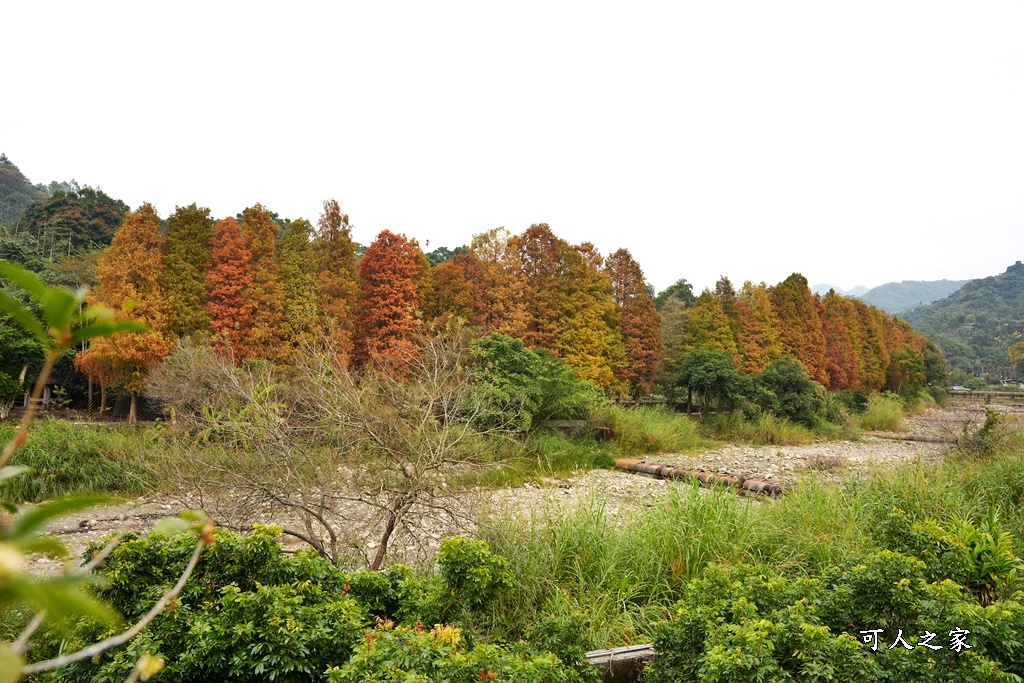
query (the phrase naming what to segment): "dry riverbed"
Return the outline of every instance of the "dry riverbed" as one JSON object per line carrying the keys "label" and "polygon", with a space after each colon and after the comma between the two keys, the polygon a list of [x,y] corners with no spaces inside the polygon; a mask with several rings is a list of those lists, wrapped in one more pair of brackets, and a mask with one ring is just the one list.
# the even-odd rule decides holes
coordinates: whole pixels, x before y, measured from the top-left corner
{"label": "dry riverbed", "polygon": [[[821,480],[837,480],[865,474],[874,467],[890,467],[912,461],[937,462],[949,448],[948,444],[867,437],[857,441],[826,442],[800,446],[763,446],[733,445],[689,455],[665,454],[648,457],[649,462],[692,469],[701,468],[749,478],[769,479],[792,486],[811,471]],[[472,531],[469,513],[486,509],[498,514],[513,514],[534,511],[551,504],[569,508],[581,500],[601,499],[609,515],[631,506],[649,504],[674,483],[638,474],[608,470],[593,470],[563,479],[552,479],[513,488],[467,493],[463,519],[446,519],[417,544],[398,538],[394,549],[397,554],[413,556],[431,552],[443,537]],[[157,497],[140,498],[94,508],[87,512],[64,518],[51,526],[51,532],[64,540],[75,556],[80,555],[87,542],[99,540],[115,529],[148,531],[159,517],[173,514],[182,507],[171,500]],[[905,431],[940,436],[958,433],[965,420],[977,422],[985,416],[982,410],[966,411],[930,411],[919,417],[908,419]],[[34,569],[43,572],[56,570],[61,563],[38,556],[34,561]],[[299,546],[298,540],[282,539],[289,548]],[[268,518],[257,521],[278,521]]]}

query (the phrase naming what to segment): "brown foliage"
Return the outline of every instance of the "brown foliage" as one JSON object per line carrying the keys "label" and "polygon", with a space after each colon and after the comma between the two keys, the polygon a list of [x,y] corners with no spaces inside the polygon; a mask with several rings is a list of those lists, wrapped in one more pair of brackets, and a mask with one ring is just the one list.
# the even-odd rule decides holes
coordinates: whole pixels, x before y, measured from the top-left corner
{"label": "brown foliage", "polygon": [[247,356],[246,347],[251,325],[251,309],[245,297],[252,287],[250,268],[251,256],[243,241],[240,226],[234,218],[226,218],[216,223],[211,240],[211,258],[206,277],[207,287],[207,298],[205,309],[210,318],[215,351],[228,357],[239,359]]}
{"label": "brown foliage", "polygon": [[620,319],[620,332],[628,361],[618,375],[627,383],[632,394],[651,390],[660,371],[665,352],[661,331],[662,320],[649,293],[642,269],[627,250],[620,249],[608,257],[605,264],[605,270],[610,279]]}
{"label": "brown foliage", "polygon": [[415,314],[418,303],[416,280],[421,274],[421,265],[415,246],[404,236],[385,230],[370,244],[359,265],[359,274],[362,281],[362,299],[363,307],[356,349],[357,359],[362,363],[404,364],[416,353],[412,338],[417,326]]}

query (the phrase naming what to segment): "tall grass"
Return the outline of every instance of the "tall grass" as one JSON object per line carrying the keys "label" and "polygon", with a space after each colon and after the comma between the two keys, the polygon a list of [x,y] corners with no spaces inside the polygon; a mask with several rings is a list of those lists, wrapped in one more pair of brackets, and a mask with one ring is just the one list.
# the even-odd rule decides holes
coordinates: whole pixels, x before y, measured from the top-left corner
{"label": "tall grass", "polygon": [[867,431],[883,431],[898,432],[902,430],[904,413],[901,400],[894,395],[874,394],[869,399],[865,411],[857,418],[860,428]]}
{"label": "tall grass", "polygon": [[[649,625],[677,599],[682,585],[711,559],[740,559],[752,526],[746,504],[737,505],[732,492],[702,490],[688,485],[670,486],[667,494],[655,507],[631,517],[609,515],[604,502],[593,496],[568,509],[555,503],[526,518],[494,518],[481,525],[479,532],[493,550],[509,558],[518,585],[496,605],[492,617],[497,627],[510,636],[519,636],[542,615],[557,611],[586,613],[597,642],[629,642],[647,637]],[[715,528],[716,534],[704,533],[705,528]]]}
{"label": "tall grass", "polygon": [[[41,419],[32,427],[27,443],[18,450],[11,464],[33,467],[33,476],[14,477],[0,484],[0,497],[20,502],[80,493],[104,493],[135,494],[144,490],[153,483],[152,475],[144,464],[145,454],[156,447],[157,439],[155,431],[128,427],[107,427],[80,425],[57,419]],[[14,434],[14,424],[0,425],[0,443],[6,443]]]}
{"label": "tall grass", "polygon": [[701,575],[709,563],[761,562],[797,574],[814,574],[848,559],[888,546],[883,525],[897,507],[916,522],[931,518],[945,524],[960,518],[977,519],[995,507],[1015,538],[1018,554],[1024,554],[1024,449],[1011,448],[985,460],[954,458],[937,465],[915,462],[878,468],[866,477],[842,485],[819,482],[811,475],[787,495],[777,499],[747,499],[725,489],[707,490],[688,484],[667,483],[664,494],[644,506],[630,506],[611,515],[606,503],[594,496],[568,508],[560,498],[526,516],[486,519],[478,532],[495,551],[509,558],[517,586],[494,607],[491,626],[509,637],[518,637],[543,615],[586,615],[598,645],[638,643],[649,636],[651,623],[669,610],[688,579]]}
{"label": "tall grass", "polygon": [[713,441],[701,436],[695,423],[692,419],[663,408],[644,407],[626,408],[611,405],[608,412],[608,422],[614,434],[613,448],[617,455],[635,455],[665,453],[684,453],[716,445]]}
{"label": "tall grass", "polygon": [[711,438],[728,441],[742,441],[757,445],[774,445],[787,446],[808,444],[815,440],[815,434],[805,427],[778,416],[766,413],[749,420],[736,412],[728,414],[718,414],[706,416],[699,425],[701,433]]}

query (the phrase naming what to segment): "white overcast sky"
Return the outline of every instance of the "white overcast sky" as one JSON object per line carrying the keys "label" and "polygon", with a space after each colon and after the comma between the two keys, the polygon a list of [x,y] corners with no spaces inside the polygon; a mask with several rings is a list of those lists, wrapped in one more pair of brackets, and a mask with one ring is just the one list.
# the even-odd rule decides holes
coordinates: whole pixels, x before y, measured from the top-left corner
{"label": "white overcast sky", "polygon": [[34,183],[77,178],[135,206],[149,200],[165,218],[176,206],[197,202],[222,218],[259,201],[284,217],[316,219],[322,199],[336,196],[364,244],[385,227],[439,247],[467,243],[472,235],[502,224],[515,233],[541,221],[572,242],[593,241],[604,254],[626,246],[659,291],[684,276],[699,289],[724,276],[775,283],[792,272],[845,288],[909,279],[961,279],[993,275],[1024,256],[1024,8],[1021,2],[626,2],[227,3],[207,2],[5,2],[0,12],[4,73],[0,110],[0,152],[5,152]]}

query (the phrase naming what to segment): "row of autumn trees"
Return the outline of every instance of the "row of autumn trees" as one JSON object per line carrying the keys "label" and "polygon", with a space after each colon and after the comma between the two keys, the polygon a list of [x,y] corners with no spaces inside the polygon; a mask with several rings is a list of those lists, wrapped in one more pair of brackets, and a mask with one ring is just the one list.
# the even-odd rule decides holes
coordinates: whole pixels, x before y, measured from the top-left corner
{"label": "row of autumn trees", "polygon": [[903,321],[857,299],[847,298],[830,291],[823,297],[811,294],[805,277],[795,273],[774,287],[747,282],[737,292],[728,278],[721,278],[713,291],[707,290],[689,304],[681,298],[669,298],[662,309],[664,338],[668,351],[661,376],[667,388],[673,386],[686,355],[700,348],[728,352],[736,369],[758,374],[775,359],[788,356],[800,360],[810,378],[832,391],[851,389],[870,391],[889,390],[913,397],[923,386],[941,383],[945,377],[945,361],[938,347]]}
{"label": "row of autumn trees", "polygon": [[349,219],[331,199],[316,222],[281,220],[258,204],[237,217],[214,221],[209,210],[192,205],[177,208],[163,226],[152,205],[128,213],[97,266],[98,283],[90,299],[150,325],[152,331],[100,340],[78,355],[75,366],[103,386],[122,386],[135,396],[144,389],[147,372],[170,351],[175,339],[192,336],[207,337],[218,352],[237,361],[259,358],[283,363],[305,343],[329,339],[343,360],[352,364],[400,364],[416,353],[415,340],[422,326],[457,318],[484,334],[502,333],[561,358],[578,377],[611,392],[639,394],[654,389],[659,382],[671,392],[684,355],[702,347],[730,352],[736,367],[758,372],[781,355],[800,359],[812,377],[829,388],[881,389],[905,353],[909,370],[923,376],[925,359],[935,347],[904,324],[867,305],[831,294],[822,299],[812,297],[802,276],[796,275],[773,287],[747,284],[737,293],[726,278],[699,297],[669,296],[659,314],[640,266],[624,248],[603,259],[592,244],[570,245],[541,223],[516,236],[500,227],[478,235],[450,259],[434,267],[414,239],[383,230],[364,251],[353,240]]}

